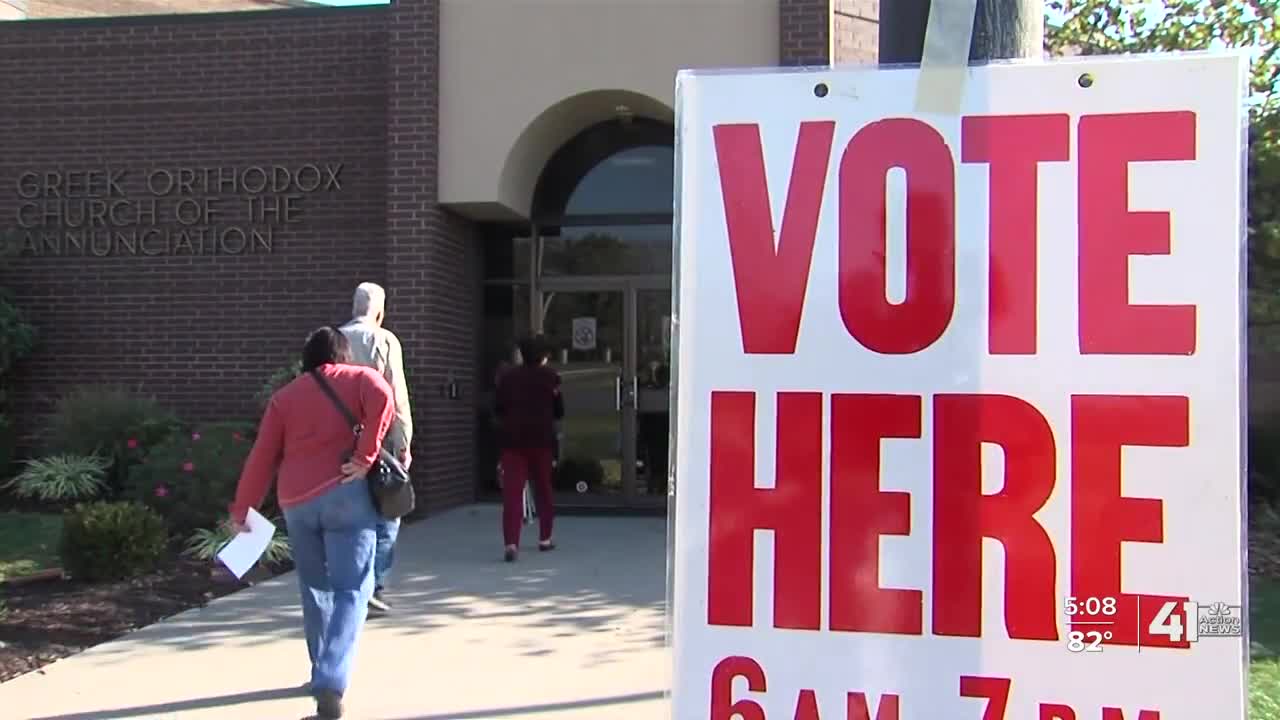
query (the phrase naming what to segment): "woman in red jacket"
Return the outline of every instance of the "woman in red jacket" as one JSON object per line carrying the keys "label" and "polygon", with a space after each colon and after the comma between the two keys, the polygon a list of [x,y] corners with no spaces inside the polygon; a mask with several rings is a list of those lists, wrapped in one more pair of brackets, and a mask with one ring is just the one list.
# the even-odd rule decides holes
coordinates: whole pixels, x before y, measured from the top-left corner
{"label": "woman in red jacket", "polygon": [[554,512],[552,490],[552,475],[556,444],[556,423],[564,414],[559,375],[546,365],[547,354],[540,339],[529,338],[519,342],[520,365],[506,370],[499,379],[496,391],[495,413],[500,425],[501,453],[500,457],[504,508],[503,514],[504,558],[508,563],[517,560],[523,512],[525,482],[531,483],[539,521],[539,551],[548,551],[556,548],[553,540]]}
{"label": "woman in red jacket", "polygon": [[[310,686],[321,719],[341,718],[342,698],[348,687],[356,644],[365,619],[374,581],[373,566],[378,518],[364,476],[376,456],[394,415],[393,391],[381,374],[371,368],[345,364],[350,358],[349,343],[341,331],[327,326],[310,334],[302,353],[303,374],[271,396],[255,443],[241,475],[231,513],[232,524],[242,530],[248,508],[260,506],[274,477],[300,585],[305,635],[312,667]],[[320,376],[359,420],[363,428],[358,438],[314,376]]]}

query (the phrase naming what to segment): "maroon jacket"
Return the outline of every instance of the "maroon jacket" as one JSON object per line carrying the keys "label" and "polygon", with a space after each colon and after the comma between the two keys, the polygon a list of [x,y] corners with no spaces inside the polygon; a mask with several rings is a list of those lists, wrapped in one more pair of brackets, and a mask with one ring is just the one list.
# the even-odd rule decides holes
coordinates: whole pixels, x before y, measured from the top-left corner
{"label": "maroon jacket", "polygon": [[554,448],[556,443],[554,422],[564,417],[564,408],[560,390],[560,376],[553,370],[544,366],[521,365],[505,371],[498,380],[496,391],[495,413],[500,423],[500,444],[507,448]]}

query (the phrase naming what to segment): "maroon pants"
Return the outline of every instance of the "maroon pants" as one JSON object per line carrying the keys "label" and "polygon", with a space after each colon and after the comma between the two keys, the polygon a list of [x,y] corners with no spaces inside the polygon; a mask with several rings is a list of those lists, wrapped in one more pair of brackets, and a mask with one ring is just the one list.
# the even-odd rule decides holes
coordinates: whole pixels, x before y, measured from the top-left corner
{"label": "maroon pants", "polygon": [[505,545],[519,545],[523,514],[523,494],[526,482],[531,482],[540,528],[540,540],[549,540],[552,536],[554,513],[552,494],[552,463],[553,453],[551,448],[507,448],[502,451],[500,459],[503,481],[503,532]]}

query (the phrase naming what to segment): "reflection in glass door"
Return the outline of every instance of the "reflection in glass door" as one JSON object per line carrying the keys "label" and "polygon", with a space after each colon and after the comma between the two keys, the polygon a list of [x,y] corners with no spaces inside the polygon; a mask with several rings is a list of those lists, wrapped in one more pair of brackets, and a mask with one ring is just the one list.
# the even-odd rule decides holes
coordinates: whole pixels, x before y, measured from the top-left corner
{"label": "reflection in glass door", "polygon": [[661,497],[666,496],[670,421],[671,296],[671,289],[635,289],[636,407],[636,491],[645,495]]}
{"label": "reflection in glass door", "polygon": [[625,493],[623,388],[624,362],[628,340],[625,325],[625,293],[620,290],[547,290],[541,294],[542,330],[551,352],[550,364],[561,376],[566,415],[560,426],[561,439],[560,460],[555,476],[556,493],[571,493],[579,501],[584,496],[615,496],[620,500]]}

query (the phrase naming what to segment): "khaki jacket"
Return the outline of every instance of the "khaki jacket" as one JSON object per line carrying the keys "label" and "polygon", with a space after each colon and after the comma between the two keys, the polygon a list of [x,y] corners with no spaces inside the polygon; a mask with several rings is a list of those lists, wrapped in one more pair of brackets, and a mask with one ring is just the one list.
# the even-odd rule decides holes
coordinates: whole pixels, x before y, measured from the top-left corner
{"label": "khaki jacket", "polygon": [[353,363],[374,368],[381,373],[393,390],[394,396],[394,419],[384,441],[387,451],[398,457],[411,445],[413,426],[408,391],[405,377],[401,343],[392,331],[378,327],[366,319],[354,319],[340,328],[350,343]]}

